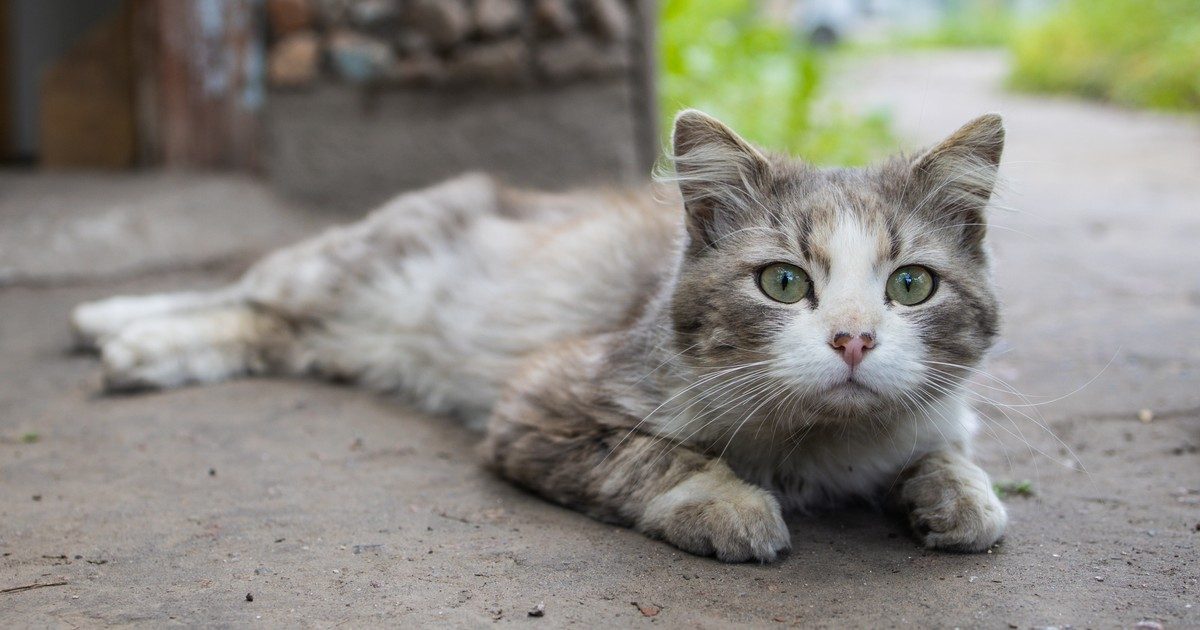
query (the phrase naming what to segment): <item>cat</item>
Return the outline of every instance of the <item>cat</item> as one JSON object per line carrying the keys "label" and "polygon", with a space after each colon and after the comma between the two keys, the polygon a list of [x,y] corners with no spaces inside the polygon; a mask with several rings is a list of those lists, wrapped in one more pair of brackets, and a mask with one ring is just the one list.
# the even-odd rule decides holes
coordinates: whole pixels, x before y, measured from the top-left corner
{"label": "cat", "polygon": [[78,341],[99,350],[107,389],[165,388],[256,374],[304,374],[341,379],[399,396],[422,411],[457,416],[485,431],[482,456],[498,474],[554,502],[655,537],[689,552],[729,561],[774,561],[791,547],[784,513],[864,501],[900,511],[926,547],[971,552],[987,550],[1001,538],[1008,518],[984,471],[971,461],[971,439],[978,422],[967,400],[965,381],[994,342],[999,319],[985,238],[985,215],[1005,142],[1002,119],[992,113],[971,121],[931,149],[862,169],[819,169],[792,157],[762,151],[707,114],[687,109],[676,117],[672,137],[673,176],[646,190],[548,193],[509,189],[475,173],[398,197],[364,219],[267,256],[231,286],[215,291],[112,298],[78,306],[71,315]]}

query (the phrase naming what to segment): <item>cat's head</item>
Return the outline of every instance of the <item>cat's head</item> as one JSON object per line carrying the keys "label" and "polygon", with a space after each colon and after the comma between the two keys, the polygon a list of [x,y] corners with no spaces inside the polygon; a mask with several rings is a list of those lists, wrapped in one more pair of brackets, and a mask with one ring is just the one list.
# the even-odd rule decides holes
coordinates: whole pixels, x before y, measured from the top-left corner
{"label": "cat's head", "polygon": [[913,408],[953,386],[980,362],[998,332],[998,311],[985,244],[985,209],[995,184],[1005,135],[1001,117],[991,114],[972,120],[935,147],[915,156],[898,156],[866,169],[818,169],[795,159],[759,151],[715,119],[696,111],[684,111],[676,118],[673,137],[676,177],[685,205],[688,240],[670,309],[680,349],[692,364],[708,371],[731,370],[720,381],[756,373],[760,378],[742,380],[775,387],[778,400],[762,403],[812,411],[834,418],[888,409]]}

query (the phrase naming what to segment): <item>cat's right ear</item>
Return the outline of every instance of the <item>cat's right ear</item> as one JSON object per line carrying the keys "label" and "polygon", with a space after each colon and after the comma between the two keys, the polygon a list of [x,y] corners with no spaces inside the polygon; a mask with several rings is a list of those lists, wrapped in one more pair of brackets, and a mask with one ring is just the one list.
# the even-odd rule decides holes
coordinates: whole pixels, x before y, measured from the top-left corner
{"label": "cat's right ear", "polygon": [[687,215],[687,227],[693,243],[713,244],[725,234],[737,229],[739,218],[761,204],[756,198],[761,184],[768,177],[769,163],[759,151],[718,120],[696,110],[683,110],[675,119],[672,137],[674,168]]}

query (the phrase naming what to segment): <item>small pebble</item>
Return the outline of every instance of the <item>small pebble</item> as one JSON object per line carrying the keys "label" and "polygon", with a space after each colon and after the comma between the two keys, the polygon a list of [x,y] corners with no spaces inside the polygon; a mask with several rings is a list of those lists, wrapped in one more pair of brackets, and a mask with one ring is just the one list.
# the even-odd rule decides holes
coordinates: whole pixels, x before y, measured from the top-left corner
{"label": "small pebble", "polygon": [[1152,421],[1154,417],[1153,411],[1149,409],[1141,409],[1138,413],[1138,418],[1142,423],[1148,423]]}
{"label": "small pebble", "polygon": [[245,601],[249,602],[253,602],[254,598],[252,594],[248,592],[245,597]]}
{"label": "small pebble", "polygon": [[545,606],[544,602],[539,602],[536,607],[528,611],[528,617],[543,617],[545,613]]}
{"label": "small pebble", "polygon": [[1094,576],[1094,579],[1098,582],[1103,582],[1105,578],[1102,576]]}

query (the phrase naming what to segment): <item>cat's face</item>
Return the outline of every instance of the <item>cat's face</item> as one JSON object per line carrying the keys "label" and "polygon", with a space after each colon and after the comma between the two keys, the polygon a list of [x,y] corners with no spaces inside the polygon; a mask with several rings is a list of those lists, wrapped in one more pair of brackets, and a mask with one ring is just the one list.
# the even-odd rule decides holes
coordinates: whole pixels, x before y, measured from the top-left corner
{"label": "cat's face", "polygon": [[766,157],[712,118],[689,111],[678,118],[675,133],[676,168],[685,203],[690,244],[682,262],[671,310],[682,353],[703,370],[733,370],[721,382],[742,376],[742,384],[758,387],[757,397],[734,399],[746,389],[730,386],[731,400],[760,400],[763,410],[841,418],[884,410],[913,409],[960,381],[982,359],[997,332],[998,314],[984,247],[984,209],[993,186],[1003,141],[1003,126],[996,115],[976,119],[929,152],[915,158],[897,157],[880,166],[861,170],[818,170],[781,156]]}

